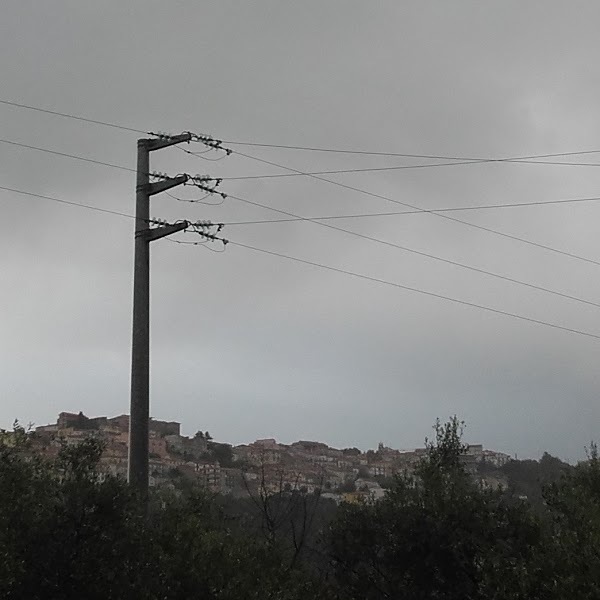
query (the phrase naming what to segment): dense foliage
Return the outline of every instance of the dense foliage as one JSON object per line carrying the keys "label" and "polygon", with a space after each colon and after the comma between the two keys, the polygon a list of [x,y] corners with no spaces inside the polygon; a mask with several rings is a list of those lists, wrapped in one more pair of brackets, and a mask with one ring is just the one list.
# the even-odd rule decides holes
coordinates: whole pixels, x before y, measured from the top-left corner
{"label": "dense foliage", "polygon": [[[427,599],[451,600],[600,599],[600,460],[593,446],[586,461],[572,468],[548,456],[534,464],[509,463],[504,470],[514,472],[508,490],[486,488],[463,468],[462,424],[454,418],[445,424],[437,424],[435,438],[427,443],[427,451],[416,472],[388,480],[389,489],[383,500],[336,506],[314,494],[287,491],[277,494],[260,493],[238,500],[210,495],[190,485],[177,491],[155,491],[147,512],[140,512],[137,499],[122,480],[101,475],[95,470],[103,447],[93,438],[74,446],[64,445],[53,460],[40,458],[30,447],[31,436],[21,428],[0,433],[0,597],[8,599],[214,599],[328,599],[332,600]],[[526,489],[535,501],[523,500]]]}
{"label": "dense foliage", "polygon": [[385,498],[374,504],[343,507],[333,528],[331,552],[335,561],[337,579],[349,598],[471,599],[480,598],[535,598],[528,570],[541,539],[540,525],[525,505],[516,504],[499,491],[483,488],[463,469],[460,459],[465,450],[460,441],[460,424],[455,419],[443,427],[438,425],[435,442],[429,442],[427,454],[415,473],[397,478]]}

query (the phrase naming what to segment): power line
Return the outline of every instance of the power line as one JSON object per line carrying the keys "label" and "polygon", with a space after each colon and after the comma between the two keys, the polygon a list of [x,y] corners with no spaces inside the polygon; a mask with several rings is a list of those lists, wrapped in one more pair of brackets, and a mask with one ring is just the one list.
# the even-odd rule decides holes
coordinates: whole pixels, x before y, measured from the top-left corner
{"label": "power line", "polygon": [[[553,290],[504,276],[488,271],[439,257],[381,240],[368,236],[340,228],[330,227],[331,228],[363,238],[394,247],[406,251],[444,262],[470,270],[508,281],[514,283],[542,291],[586,304],[600,307],[599,304]],[[47,200],[63,204],[128,218],[135,219],[133,215],[89,205],[25,191],[7,187],[0,186],[0,190],[2,190]],[[291,214],[267,206],[234,196],[230,196],[231,198],[263,208],[286,214]],[[310,219],[297,218],[297,219],[310,220]]]}
{"label": "power line", "polygon": [[[447,212],[473,210],[481,210],[501,208],[513,208],[527,206],[581,202],[600,200],[600,197],[583,198],[545,201],[500,204],[494,205],[485,205],[465,207],[453,207],[404,211],[373,213],[366,213],[355,215],[338,215],[311,217],[319,220],[353,218],[358,218],[434,212]],[[50,149],[5,139],[0,139],[0,143],[2,143],[72,159],[135,173],[135,169],[121,165],[101,161],[78,155],[66,153]],[[309,220],[310,218],[299,217],[286,219],[250,221],[233,223],[227,223],[231,225],[244,225]],[[177,197],[167,192],[167,195],[179,201],[195,203],[201,203],[209,194],[200,200],[194,199],[190,200]],[[180,149],[197,157],[199,153],[192,153],[180,147]],[[217,205],[222,203],[205,203],[209,205]],[[222,178],[229,180],[236,178]]]}
{"label": "power line", "polygon": [[[312,222],[318,225],[342,232],[418,255],[473,271],[513,283],[583,303],[600,307],[598,304],[575,296],[570,295],[489,271],[447,259],[380,239],[335,226],[312,219],[302,218],[295,214],[231,195],[231,198],[292,217],[298,219]],[[516,237],[479,226],[442,214],[438,214],[434,211],[427,211],[434,215],[485,230],[516,239]],[[596,261],[547,247],[546,248],[565,255],[599,265],[600,261]],[[242,155],[286,169],[301,173],[293,169],[244,154]],[[388,199],[395,203],[402,204],[421,211],[417,207],[394,200]],[[331,183],[338,183],[319,177],[315,177]],[[527,241],[533,245],[537,244]],[[344,183],[343,187],[347,187]]]}
{"label": "power line", "polygon": [[[497,208],[484,206],[480,207],[453,208],[431,210],[423,209],[377,194],[351,186],[316,176],[312,174],[297,171],[297,175],[307,175],[332,184],[405,206],[415,208],[415,210],[388,214],[410,214],[422,212],[430,213],[478,229],[510,239],[572,258],[600,266],[600,262],[516,236],[437,213],[455,210],[474,210],[492,208]],[[131,168],[48,149],[2,139],[0,142],[87,162],[128,171],[135,172]],[[237,153],[246,157],[286,169],[294,171],[296,170],[269,161],[241,153]],[[544,204],[544,202],[537,203],[519,203],[512,206],[524,206],[538,204]],[[363,216],[379,216],[378,213],[362,215],[349,215],[348,218]],[[332,216],[330,217],[321,217],[321,219],[345,218],[345,216]],[[310,218],[295,217],[288,220],[311,220]],[[239,224],[245,224],[262,223],[271,221],[258,221]],[[574,199],[573,202],[588,200],[586,199]],[[561,201],[548,201],[547,204],[556,203]],[[185,153],[196,155],[182,148]],[[42,111],[54,114],[54,111]],[[275,222],[281,222],[285,220],[280,220]],[[563,202],[570,202],[570,199]],[[61,113],[55,113],[65,116]]]}
{"label": "power line", "polygon": [[600,335],[582,330],[578,330],[553,323],[502,310],[425,290],[401,284],[355,272],[299,258],[277,252],[259,248],[238,242],[230,242],[230,244],[257,252],[266,254],[278,257],[334,272],[343,274],[377,283],[452,302],[458,304],[513,318],[580,335],[600,340]]}
{"label": "power line", "polygon": [[[231,242],[238,246],[305,264],[386,285],[418,293],[506,316],[597,339],[600,339],[598,335],[583,331],[570,328],[508,312],[419,289],[322,264],[305,260],[235,242]],[[424,211],[418,207],[350,186],[321,177],[317,174],[310,174],[239,152],[239,155],[290,171],[300,175],[306,175],[326,182],[335,185],[409,207],[419,211],[426,212],[472,227],[513,239],[555,252],[597,264],[600,263],[581,257],[513,236],[451,217],[431,211]],[[125,126],[46,109],[0,99],[0,104],[11,106],[104,126],[141,134],[148,134],[145,131]],[[78,207],[114,215],[136,219],[132,215],[74,202],[0,186],[0,189]],[[570,155],[592,153],[598,151],[588,151],[579,153],[566,153],[533,157],[520,157],[509,159],[477,159],[468,162],[523,162],[547,156],[565,156]],[[86,162],[93,162],[107,166],[131,170],[128,168],[90,159]],[[87,160],[80,157],[52,151],[52,153],[78,159]],[[340,228],[334,228],[351,234],[369,238]],[[414,166],[404,166],[401,168],[425,168]],[[321,151],[335,151],[331,149],[313,149]],[[322,223],[320,224],[332,228],[334,227]],[[263,205],[264,208],[275,210]],[[457,157],[451,160],[459,160]],[[293,214],[294,218],[300,218]],[[364,153],[357,151],[353,153]]]}
{"label": "power line", "polygon": [[112,163],[109,163],[85,157],[78,155],[70,154],[46,148],[39,147],[4,139],[0,139],[0,143],[11,145],[37,151],[85,162],[91,163],[126,171],[136,173],[135,169]]}
{"label": "power line", "polygon": [[471,223],[450,217],[446,215],[440,214],[439,217],[444,217],[450,220],[458,222],[473,228],[488,232],[502,237],[516,241],[561,255],[577,260],[600,266],[600,261],[592,259],[566,251],[560,250],[551,246],[535,242],[524,238],[509,234],[493,229]]}
{"label": "power line", "polygon": [[438,217],[509,239],[572,258],[578,260],[593,264],[600,265],[600,261],[598,261],[584,257],[523,238],[469,222],[432,210],[425,210],[418,206],[397,200],[389,197],[352,186],[316,175],[307,174],[292,168],[243,153],[234,152],[247,158],[261,162],[300,174],[304,174],[314,179],[328,183],[336,186],[407,207],[421,212],[422,211]]}
{"label": "power line", "polygon": [[476,160],[410,165],[404,165],[385,167],[344,169],[320,171],[308,171],[301,173],[269,174],[228,177],[223,178],[230,181],[239,180],[267,179],[296,177],[304,175],[322,175],[377,172],[395,171],[413,169],[422,169],[438,167],[488,163],[534,164],[546,165],[579,166],[588,166],[599,167],[600,163],[590,163],[547,161],[535,160],[513,159],[494,159],[484,160],[474,159]]}
{"label": "power line", "polygon": [[34,111],[53,115],[85,122],[104,126],[137,133],[145,134],[148,132],[126,126],[108,122],[96,120],[71,114],[46,109],[0,99],[0,104],[26,109]]}
{"label": "power line", "polygon": [[[489,307],[424,290],[353,272],[323,264],[317,263],[271,251],[254,247],[238,242],[228,241],[233,245],[313,266],[382,284],[418,293],[491,312],[569,332],[593,338],[600,339],[599,335],[558,325],[548,322]],[[128,218],[135,219],[133,215],[128,214],[47,196],[6,187],[0,185],[0,190],[16,193],[52,201],[63,204]],[[201,245],[196,242],[192,245]],[[179,241],[177,243],[187,243]]]}
{"label": "power line", "polygon": [[[293,173],[277,174],[250,175],[246,176],[226,177],[223,179],[228,181],[295,177],[300,176],[323,175],[357,173],[395,171],[409,169],[420,169],[438,167],[464,165],[472,164],[493,163],[536,164],[551,165],[574,166],[600,166],[600,163],[584,163],[556,161],[529,160],[528,157],[519,157],[515,158],[495,159],[484,159],[478,158],[458,160],[460,159],[449,158],[454,162],[433,163],[412,165],[402,165],[386,167],[378,167],[345,169],[305,172],[296,171],[292,169]],[[181,148],[179,150],[197,157],[198,153]],[[243,156],[248,156],[238,151],[232,151],[232,153],[236,153]],[[540,159],[544,155],[539,155]],[[275,165],[275,163],[269,163]]]}
{"label": "power line", "polygon": [[[311,219],[305,219],[311,222],[326,228],[345,233],[353,236],[407,252],[413,254],[485,275],[526,287],[585,304],[600,308],[600,304],[575,296],[564,293],[487,270],[456,261],[448,259],[429,253],[360,233]],[[234,196],[230,195],[229,197],[245,203],[251,204],[258,207],[271,210],[294,217],[298,216],[279,209],[275,209],[262,204]]]}
{"label": "power line", "polygon": [[[600,166],[600,163],[541,162],[534,159],[592,154],[600,152],[600,150],[595,150],[523,156],[519,157],[493,158],[482,158],[418,154],[396,153],[377,152],[311,147],[278,145],[232,141],[227,141],[222,143],[251,146],[329,152],[349,154],[387,156],[411,158],[417,158],[456,161],[448,164],[428,165],[410,165],[388,168],[425,168],[435,166],[449,166],[453,164],[468,164],[498,162],[525,162],[531,161],[537,164],[549,164],[583,166]],[[0,99],[0,104],[63,117],[89,123],[146,135],[150,135],[150,132],[122,125],[43,108]],[[357,170],[337,171],[323,172],[323,174],[332,173],[354,172]],[[196,154],[181,148],[180,149],[191,154]],[[370,170],[386,170],[385,169],[367,169]]]}
{"label": "power line", "polygon": [[600,196],[595,197],[541,201],[497,204],[493,205],[483,205],[426,209],[373,213],[330,215],[306,217],[294,217],[278,219],[270,219],[247,221],[231,222],[223,223],[228,226],[233,226],[263,224],[318,220],[327,220],[361,218],[391,216],[414,214],[419,214],[433,212],[447,212],[480,210],[550,205],[555,205],[584,202],[600,201]]}
{"label": "power line", "polygon": [[84,208],[95,211],[133,219],[136,218],[132,215],[98,207],[75,202],[39,194],[2,186],[0,186],[0,190],[2,190],[47,200],[62,204]]}
{"label": "power line", "polygon": [[[0,99],[0,104],[21,108],[71,119],[93,124],[99,125],[140,134],[161,137],[169,137],[159,132],[155,133],[105,121],[102,121],[76,115],[42,108],[6,100]],[[192,138],[186,141],[193,142],[203,143],[214,149],[223,149],[220,145],[221,141],[214,140],[211,136],[192,134]],[[226,154],[231,154],[231,150],[226,150]]]}
{"label": "power line", "polygon": [[512,161],[569,156],[583,155],[600,153],[600,150],[593,150],[535,155],[500,159],[494,158],[479,158],[460,156],[417,154],[400,153],[373,151],[355,150],[299,146],[244,142],[227,140],[222,143],[237,145],[283,149],[288,149],[320,152],[329,153],[337,153],[357,155],[367,155],[392,157],[415,158],[438,160],[471,161],[483,162],[490,161]]}
{"label": "power line", "polygon": [[[420,212],[428,212],[437,216],[497,235],[589,263],[600,265],[600,262],[557,249],[512,235],[448,216],[437,212],[424,210],[419,207],[351,186],[315,175],[307,173],[236,151],[239,155],[290,171],[300,175],[306,175],[325,182],[361,193],[412,208]],[[87,118],[0,99],[0,104],[31,110],[86,122],[143,134],[148,133],[141,130],[121,125]],[[547,157],[594,153],[599,151],[588,151],[540,155],[500,159],[471,159],[477,162],[498,162],[515,161]],[[50,152],[69,157],[123,169],[130,170],[129,168],[75,156],[52,151]],[[412,155],[413,157],[434,158],[445,158],[428,155]],[[94,207],[87,207],[96,210],[107,212],[114,212]],[[46,149],[30,147],[42,151],[49,151]],[[194,155],[193,153],[181,148],[184,152]],[[460,161],[460,157],[445,157],[455,159]],[[334,151],[331,149],[319,149],[325,151]],[[296,149],[302,149],[299,145]],[[85,206],[74,203],[74,205]]]}
{"label": "power line", "polygon": [[198,204],[202,204],[208,206],[219,206],[223,204],[226,199],[221,196],[221,201],[213,202],[205,202],[205,199],[209,197],[214,194],[211,192],[207,193],[201,198],[197,198],[189,199],[176,196],[168,192],[165,192],[166,195],[177,201],[185,203]]}
{"label": "power line", "polygon": [[[226,251],[224,247],[220,250],[212,248],[208,245],[209,240],[197,242],[178,240],[169,238],[165,238],[167,242],[175,243],[181,245],[201,246],[206,249],[218,253],[222,253]],[[228,239],[227,244],[231,243]]]}
{"label": "power line", "polygon": [[[370,172],[389,171],[408,169],[414,169],[471,164],[483,162],[516,162],[536,164],[582,166],[600,166],[600,163],[584,163],[537,161],[527,161],[523,159],[473,159],[459,162],[451,162],[415,165],[403,165],[387,167],[364,168],[321,171],[301,173],[272,174],[262,175],[227,177],[222,178],[230,181],[275,178],[295,177],[305,175],[315,175],[336,174]],[[135,169],[98,160],[22,143],[4,139],[0,139],[0,143],[21,147],[72,159],[114,168],[135,173]],[[179,147],[185,153],[214,162],[222,160],[225,156],[215,159],[209,159],[200,155],[203,153],[192,152],[183,148]],[[101,122],[91,121],[95,123]]]}

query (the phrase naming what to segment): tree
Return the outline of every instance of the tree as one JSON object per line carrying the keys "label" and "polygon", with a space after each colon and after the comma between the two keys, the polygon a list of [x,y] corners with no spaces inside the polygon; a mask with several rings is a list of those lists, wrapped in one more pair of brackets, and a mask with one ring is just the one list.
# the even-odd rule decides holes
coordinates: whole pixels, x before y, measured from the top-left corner
{"label": "tree", "polygon": [[344,448],[342,451],[344,455],[349,456],[359,456],[362,454],[360,450],[361,449],[359,449],[355,447],[350,447],[352,448]]}
{"label": "tree", "polygon": [[[91,438],[76,446],[61,445],[56,459],[49,463],[38,456],[32,447],[33,437],[17,427],[14,432],[0,432],[0,597],[29,599],[120,598],[147,589],[137,584],[152,586],[155,574],[146,567],[144,547],[139,543],[142,519],[135,511],[135,499],[125,484],[115,478],[100,478],[94,470],[103,447],[99,441]],[[145,597],[154,598],[149,592]]]}
{"label": "tree", "polygon": [[135,598],[154,600],[184,600],[195,598],[210,600],[272,599],[291,600],[324,598],[319,583],[298,564],[291,568],[277,551],[224,515],[214,497],[192,486],[185,487],[176,494],[163,490],[151,494],[148,514],[138,511],[138,500],[125,482],[98,472],[97,465],[103,448],[99,440],[89,439],[78,445],[61,445],[56,459],[42,459],[33,446],[34,436],[19,428],[12,432],[0,432],[0,598],[11,600],[80,600],[117,600]]}
{"label": "tree", "polygon": [[211,458],[219,462],[220,466],[229,468],[234,466],[233,452],[231,444],[220,443],[209,441],[208,444],[208,453]]}
{"label": "tree", "polygon": [[[544,488],[558,481],[573,468],[569,465],[545,452],[540,461],[530,460],[514,460],[510,461],[500,468],[499,472],[508,478],[508,492],[517,497],[524,496],[540,511],[544,512]],[[494,471],[488,467],[489,471]]]}
{"label": "tree", "polygon": [[579,464],[564,475],[562,479],[546,487],[544,491],[544,497],[551,524],[552,544],[547,544],[540,557],[540,562],[549,573],[545,588],[551,598],[576,598],[580,600],[592,600],[600,597],[600,500],[600,462],[597,446],[592,444],[588,454],[588,460]]}
{"label": "tree", "polygon": [[521,504],[509,504],[500,493],[481,488],[462,467],[461,455],[467,450],[461,439],[463,424],[454,417],[447,424],[436,423],[434,441],[426,441],[427,453],[413,476],[409,475],[398,476],[385,497],[380,502],[344,505],[331,530],[330,541],[336,579],[345,597],[370,599],[403,598],[414,600],[435,598],[444,600],[530,598],[535,585],[526,575],[532,552],[540,537],[539,525],[529,510]]}
{"label": "tree", "polygon": [[157,550],[155,567],[164,579],[163,593],[165,598],[181,600],[192,598],[212,600],[261,600],[265,598],[280,598],[284,600],[318,600],[317,586],[314,580],[298,569],[292,571],[274,549],[241,529],[228,517],[211,496],[198,489],[191,489],[179,497],[171,495],[167,496],[164,508],[152,515],[150,523],[154,546]]}
{"label": "tree", "polygon": [[298,474],[294,483],[282,470],[278,481],[267,480],[264,464],[257,488],[246,498],[227,498],[209,494],[190,480],[175,493],[168,489],[152,490],[148,512],[140,512],[138,499],[124,481],[99,472],[98,466],[103,448],[102,441],[91,437],[73,446],[59,440],[46,447],[46,459],[38,451],[42,438],[17,425],[12,432],[0,431],[0,598],[11,600],[73,599],[224,600],[359,600],[401,599],[406,600],[562,600],[566,598],[597,600],[600,596],[600,460],[595,444],[590,447],[588,460],[569,468],[547,454],[535,468],[549,481],[536,508],[503,491],[483,488],[463,467],[462,423],[455,418],[444,424],[436,423],[434,440],[426,440],[426,453],[414,473],[394,477],[383,500],[337,506],[322,499],[320,492],[302,493]]}
{"label": "tree", "polygon": [[361,478],[366,478],[370,477],[370,473],[368,468],[366,466],[362,465],[358,468],[358,477]]}

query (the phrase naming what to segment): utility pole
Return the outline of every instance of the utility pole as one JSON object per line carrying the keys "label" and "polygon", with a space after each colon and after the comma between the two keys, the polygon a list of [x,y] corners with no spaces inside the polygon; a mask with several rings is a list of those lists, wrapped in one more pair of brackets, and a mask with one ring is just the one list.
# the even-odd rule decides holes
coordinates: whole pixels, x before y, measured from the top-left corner
{"label": "utility pole", "polygon": [[150,228],[150,197],[161,192],[182,184],[188,180],[187,174],[150,183],[149,152],[184,142],[189,142],[192,138],[191,132],[175,136],[162,136],[157,139],[139,139],[137,143],[137,170],[134,267],[132,355],[131,372],[131,396],[129,434],[128,481],[139,493],[144,500],[147,498],[149,475],[149,312],[150,242],[187,228],[189,224],[187,221]]}

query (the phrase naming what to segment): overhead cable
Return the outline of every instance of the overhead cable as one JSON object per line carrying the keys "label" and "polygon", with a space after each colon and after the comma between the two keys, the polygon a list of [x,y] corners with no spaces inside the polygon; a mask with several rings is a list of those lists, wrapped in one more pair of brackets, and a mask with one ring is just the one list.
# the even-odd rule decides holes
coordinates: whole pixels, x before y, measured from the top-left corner
{"label": "overhead cable", "polygon": [[570,156],[593,154],[600,153],[600,149],[594,150],[532,155],[518,157],[496,158],[489,158],[458,156],[438,155],[373,151],[341,149],[335,148],[312,147],[245,142],[226,140],[222,143],[237,145],[283,149],[288,149],[310,151],[329,153],[338,153],[356,155],[363,155],[425,159],[438,160],[469,161],[485,162],[490,161],[513,161]]}
{"label": "overhead cable", "polygon": [[422,212],[426,212],[432,215],[470,227],[509,239],[517,241],[578,260],[594,264],[600,265],[600,261],[590,259],[565,251],[560,250],[552,247],[510,234],[450,216],[434,210],[426,210],[419,206],[404,202],[379,194],[317,175],[313,175],[276,163],[237,151],[233,151],[236,153],[247,158],[275,166],[287,170],[306,175],[317,180],[372,197],[377,198],[413,209]]}
{"label": "overhead cable", "polygon": [[[249,146],[281,148],[350,154],[418,158],[442,160],[463,161],[463,164],[497,162],[523,162],[535,159],[592,154],[600,152],[600,150],[592,150],[547,154],[500,158],[477,158],[453,156],[380,152],[311,147],[278,145],[233,141],[224,141],[223,143]],[[0,99],[0,104],[39,112],[122,130],[142,134],[150,134],[149,132],[119,124],[98,120],[21,103]],[[577,165],[577,163],[556,163],[563,164]],[[580,165],[590,165],[590,163],[580,163]]]}
{"label": "overhead cable", "polygon": [[[481,268],[470,265],[449,259],[426,252],[391,242],[378,238],[311,219],[306,219],[310,222],[333,230],[342,232],[353,236],[420,256],[467,270],[526,287],[585,304],[600,308],[600,304],[592,301],[524,281]],[[298,217],[292,213],[278,209],[275,209],[266,205],[232,195],[227,196],[239,201],[294,217]]]}
{"label": "overhead cable", "polygon": [[403,165],[384,167],[358,168],[318,171],[310,171],[294,173],[250,175],[230,177],[223,178],[230,181],[241,180],[270,179],[296,177],[305,175],[322,175],[375,172],[380,172],[430,168],[473,164],[490,163],[530,164],[572,166],[588,166],[599,167],[600,163],[589,163],[549,161],[516,159],[489,159],[482,160],[477,159],[468,161],[447,162],[411,165]]}
{"label": "overhead cable", "polygon": [[[459,207],[444,207],[432,209],[418,209],[414,210],[356,214],[352,215],[335,215],[312,217],[312,219],[324,220],[331,219],[360,218],[436,212],[470,211],[503,208],[512,208],[552,204],[575,203],[599,200],[600,196],[587,198],[564,199],[545,201],[538,201],[489,205],[482,205]],[[12,140],[0,139],[0,143],[2,143],[72,159],[135,173],[135,169],[126,166],[105,162],[75,154],[70,154],[47,148],[26,144]],[[244,225],[309,220],[311,218],[301,217],[297,218],[249,221],[230,223],[232,225]],[[182,202],[201,203],[205,199],[186,199],[177,197],[171,194],[167,193],[171,197]],[[192,153],[197,157],[199,153]],[[205,203],[209,205],[218,203]],[[222,178],[226,180],[230,178]]]}
{"label": "overhead cable", "polygon": [[91,163],[135,173],[136,169],[112,163],[109,163],[85,157],[78,155],[70,154],[46,148],[39,147],[4,139],[0,139],[0,143],[11,145],[37,151],[85,162]]}
{"label": "overhead cable", "polygon": [[[377,283],[422,294],[440,299],[521,320],[596,339],[600,339],[600,335],[585,331],[579,330],[505,311],[463,300],[385,280],[327,265],[306,260],[276,252],[251,246],[238,242],[228,241],[232,245],[275,256],[331,271],[340,273]],[[2,190],[44,199],[63,204],[83,208],[127,218],[136,219],[133,215],[128,214],[65,200],[6,187],[0,186]],[[186,243],[179,240],[178,243]]]}
{"label": "overhead cable", "polygon": [[600,201],[600,196],[594,196],[594,197],[540,201],[486,205],[451,207],[444,207],[429,209],[424,209],[401,211],[394,211],[375,213],[347,214],[304,217],[295,217],[276,219],[268,219],[247,221],[229,222],[226,224],[231,226],[263,224],[317,220],[329,220],[393,216],[415,214],[419,214],[431,212],[447,212],[481,210],[524,207],[550,205],[556,205],[574,203]]}
{"label": "overhead cable", "polygon": [[510,312],[444,295],[429,291],[382,279],[324,264],[311,261],[277,252],[259,248],[238,242],[230,241],[231,245],[274,256],[315,267],[384,285],[393,287],[436,298],[458,304],[517,319],[595,339],[600,341],[600,335],[585,331],[572,328]]}
{"label": "overhead cable", "polygon": [[66,113],[51,110],[24,104],[0,99],[0,104],[21,108],[62,117],[80,121],[108,127],[138,133],[145,134],[148,132],[126,126],[108,122],[88,118]]}
{"label": "overhead cable", "polygon": [[119,216],[133,219],[135,220],[135,216],[129,214],[116,211],[95,206],[57,198],[12,188],[8,187],[0,186],[0,190],[2,190],[47,200],[58,203],[87,209],[95,211]]}

